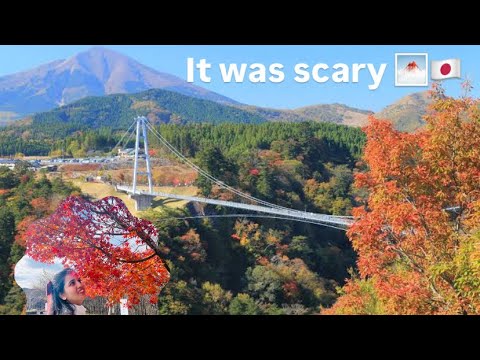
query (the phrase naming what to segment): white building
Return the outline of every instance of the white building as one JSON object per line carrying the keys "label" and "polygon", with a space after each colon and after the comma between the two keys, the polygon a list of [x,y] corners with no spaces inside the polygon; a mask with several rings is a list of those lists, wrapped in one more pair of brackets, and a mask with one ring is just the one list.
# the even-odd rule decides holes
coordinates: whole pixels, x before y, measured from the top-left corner
{"label": "white building", "polygon": [[7,167],[11,170],[15,170],[14,169],[18,161],[16,160],[4,159],[0,159],[0,166]]}
{"label": "white building", "polygon": [[118,155],[123,158],[131,158],[135,156],[135,149],[131,148],[126,148],[128,149],[118,149]]}

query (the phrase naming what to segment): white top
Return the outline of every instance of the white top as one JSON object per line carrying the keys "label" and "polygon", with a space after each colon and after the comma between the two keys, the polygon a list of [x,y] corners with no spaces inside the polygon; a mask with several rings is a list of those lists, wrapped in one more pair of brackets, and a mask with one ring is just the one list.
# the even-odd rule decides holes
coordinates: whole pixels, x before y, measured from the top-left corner
{"label": "white top", "polygon": [[86,315],[86,308],[82,305],[74,305],[75,309],[74,311],[74,315]]}

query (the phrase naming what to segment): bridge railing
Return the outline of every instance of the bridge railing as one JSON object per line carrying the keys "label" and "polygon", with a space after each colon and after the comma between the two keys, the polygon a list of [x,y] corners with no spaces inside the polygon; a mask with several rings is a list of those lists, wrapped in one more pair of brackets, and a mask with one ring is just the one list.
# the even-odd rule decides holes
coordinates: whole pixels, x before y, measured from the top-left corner
{"label": "bridge railing", "polygon": [[[338,217],[333,215],[319,214],[291,209],[281,209],[262,206],[234,202],[222,200],[217,200],[199,197],[173,194],[158,192],[149,193],[149,192],[137,190],[134,194],[141,195],[146,195],[163,197],[210,204],[247,210],[265,213],[278,215],[291,218],[309,220],[309,221],[344,226],[350,226],[354,221],[352,218],[341,216]],[[123,186],[117,186],[117,191],[124,191],[133,194],[133,190],[131,187]]]}

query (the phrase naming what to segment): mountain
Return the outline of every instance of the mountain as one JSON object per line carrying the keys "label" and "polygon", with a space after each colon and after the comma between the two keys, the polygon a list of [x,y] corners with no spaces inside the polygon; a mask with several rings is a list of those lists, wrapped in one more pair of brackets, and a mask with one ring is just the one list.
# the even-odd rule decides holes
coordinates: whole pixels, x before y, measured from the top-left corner
{"label": "mountain", "polygon": [[422,127],[426,123],[421,117],[426,114],[426,108],[431,103],[431,99],[427,91],[407,95],[396,102],[388,106],[381,111],[375,114],[375,117],[382,119],[388,119],[393,123],[395,128],[401,131],[412,132]]}
{"label": "mountain", "polygon": [[263,108],[252,106],[232,106],[212,101],[200,99],[161,89],[153,89],[134,94],[118,94],[99,97],[88,97],[50,111],[34,114],[22,120],[16,121],[14,128],[31,131],[39,140],[43,135],[47,138],[55,138],[67,136],[75,131],[105,127],[116,129],[127,129],[136,115],[146,115],[152,123],[174,123],[181,124],[206,122],[215,124],[224,122],[245,123],[260,123],[270,121],[297,122],[307,121],[328,122],[357,126],[365,124],[367,117],[371,112],[351,108],[341,104],[325,105],[319,105],[292,110],[282,110]]}
{"label": "mountain", "polygon": [[[284,110],[261,108],[250,106],[240,106],[248,111],[251,111],[265,118],[270,121],[289,121],[293,122],[306,121],[331,122],[344,125],[360,127],[367,124],[369,115],[374,113],[371,111],[354,108],[341,104],[336,103],[334,104],[325,104],[309,106],[291,110]],[[421,117],[426,114],[427,106],[431,103],[431,99],[427,91],[409,94],[380,111],[374,114],[375,117],[389,120],[394,124],[395,128],[401,131],[412,132],[423,126],[425,122]],[[412,70],[414,73],[416,64],[411,64]]]}
{"label": "mountain", "polygon": [[[154,88],[164,89],[190,96],[226,104],[239,104],[233,100],[189,83],[173,75],[156,71],[126,56],[111,50],[99,47],[95,47],[87,51],[80,53],[66,60],[57,60],[30,70],[6,76],[0,78],[0,115],[8,113],[10,120],[13,116],[17,118],[37,112],[46,111],[70,103],[88,96],[98,96],[121,93],[134,93]],[[0,116],[0,122],[8,120]]]}
{"label": "mountain", "polygon": [[254,113],[243,110],[237,107],[225,105],[212,101],[200,99],[161,89],[153,89],[134,94],[118,94],[99,97],[88,97],[47,112],[37,113],[21,120],[16,121],[14,125],[5,129],[8,133],[9,129],[28,130],[35,134],[36,139],[47,138],[57,138],[66,136],[80,130],[95,129],[103,127],[126,130],[132,122],[135,116],[146,115],[153,124],[164,123],[176,123],[181,124],[199,122],[219,123],[224,122],[251,123],[260,123],[268,120]]}
{"label": "mountain", "polygon": [[22,288],[23,292],[25,293],[26,299],[27,304],[26,305],[27,311],[30,311],[34,313],[37,311],[44,311],[45,309],[46,298],[45,294],[45,290]]}
{"label": "mountain", "polygon": [[306,121],[325,122],[329,122],[352,126],[362,126],[367,123],[368,115],[374,113],[370,111],[358,109],[339,104],[319,104],[321,105],[316,105],[299,108],[291,110],[276,109],[242,105],[238,107],[262,117],[269,121],[300,122]]}
{"label": "mountain", "polygon": [[[0,153],[8,155],[19,153],[34,155],[47,155],[55,142],[73,135],[75,137],[88,130],[100,130],[104,137],[110,139],[111,129],[114,133],[126,131],[137,115],[146,115],[152,124],[167,123],[181,124],[194,123],[210,123],[217,124],[225,122],[238,123],[293,122],[315,121],[354,126],[361,126],[366,124],[370,112],[338,104],[310,106],[293,110],[281,110],[242,105],[228,105],[192,97],[161,89],[153,89],[134,94],[118,94],[96,97],[88,97],[58,108],[45,112],[33,114],[0,130]],[[398,129],[404,130],[415,129],[422,125],[420,114],[425,112],[425,107],[429,100],[426,93],[417,93],[406,97],[376,114],[377,118],[390,118]]]}
{"label": "mountain", "polygon": [[295,113],[304,118],[322,122],[332,122],[345,125],[354,126],[362,126],[366,124],[368,120],[368,116],[374,112],[362,110],[335,103],[336,104],[317,105],[305,107],[294,110]]}

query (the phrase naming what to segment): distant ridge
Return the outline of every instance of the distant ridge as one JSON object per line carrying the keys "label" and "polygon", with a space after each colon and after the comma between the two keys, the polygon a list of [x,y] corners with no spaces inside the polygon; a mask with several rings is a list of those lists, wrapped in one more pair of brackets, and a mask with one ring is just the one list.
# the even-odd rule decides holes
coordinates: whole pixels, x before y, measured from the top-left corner
{"label": "distant ridge", "polygon": [[382,119],[389,119],[397,130],[408,132],[412,132],[424,126],[425,122],[421,117],[426,114],[427,108],[432,101],[427,91],[414,93],[404,97],[375,114],[375,117]]}
{"label": "distant ridge", "polygon": [[191,123],[211,123],[216,124],[225,122],[240,123],[259,123],[271,121],[292,122],[302,122],[306,121],[325,122],[358,126],[366,124],[368,115],[372,112],[351,108],[342,104],[324,105],[319,105],[292,110],[280,110],[248,106],[228,105],[192,97],[170,91],[159,89],[151,89],[140,93],[130,94],[118,94],[96,97],[88,97],[46,112],[37,113],[16,121],[14,125],[6,128],[6,132],[12,130],[20,137],[25,131],[35,134],[35,139],[65,137],[75,132],[90,129],[98,129],[104,127],[121,130],[128,128],[135,116],[144,114],[153,124],[164,123],[186,124]]}
{"label": "distant ridge", "polygon": [[373,113],[372,111],[357,109],[341,104],[336,103],[334,104],[320,104],[289,110],[259,107],[243,105],[238,107],[256,114],[264,118],[269,121],[298,122],[308,121],[323,122],[329,122],[338,124],[358,127],[365,125],[368,121],[368,116]]}
{"label": "distant ridge", "polygon": [[211,101],[188,96],[174,92],[160,89],[151,89],[140,93],[130,94],[116,94],[98,97],[88,97],[58,108],[45,112],[37,113],[17,121],[14,125],[5,129],[17,129],[29,130],[36,135],[37,140],[42,137],[49,138],[55,138],[67,136],[74,132],[105,127],[115,129],[126,130],[132,122],[135,116],[146,115],[152,124],[167,123],[181,124],[206,122],[215,124],[225,122],[248,123],[261,123],[267,120],[255,114],[243,110],[237,107],[225,105]]}

